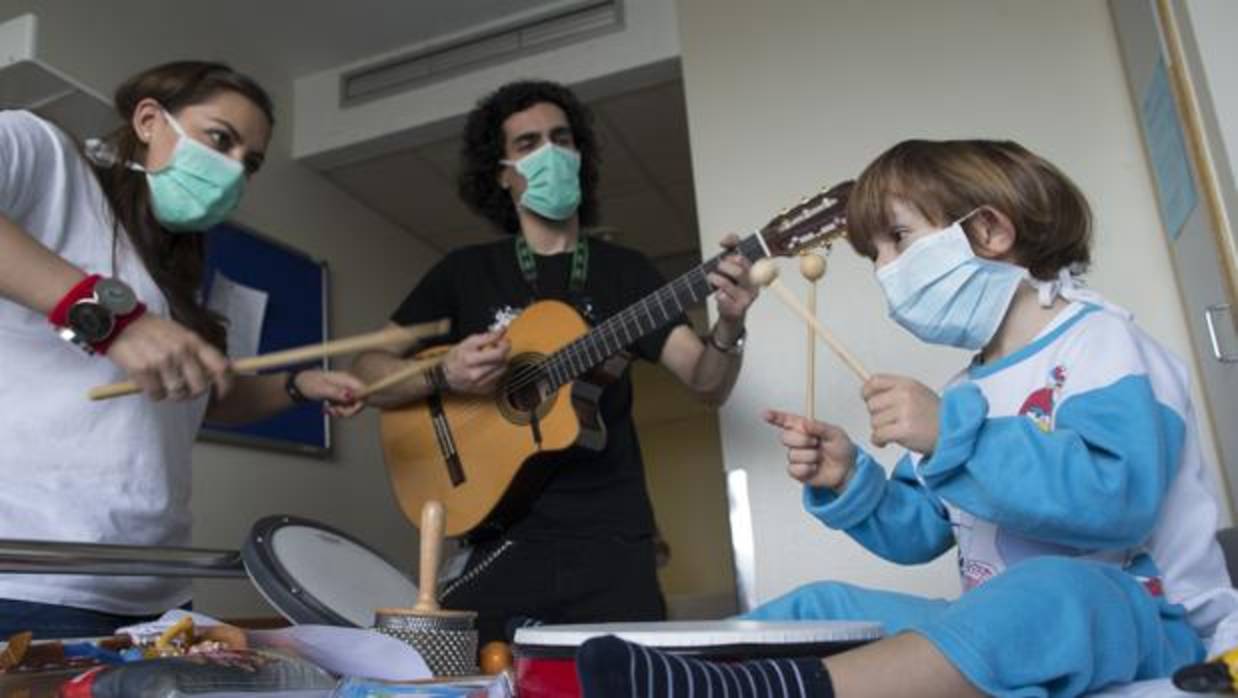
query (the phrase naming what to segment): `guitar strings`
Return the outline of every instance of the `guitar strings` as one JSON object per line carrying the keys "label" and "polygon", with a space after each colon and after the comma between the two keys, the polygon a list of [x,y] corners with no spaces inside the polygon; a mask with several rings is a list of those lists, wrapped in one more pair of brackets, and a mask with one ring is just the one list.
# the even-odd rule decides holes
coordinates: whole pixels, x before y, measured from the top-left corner
{"label": "guitar strings", "polygon": [[[513,395],[547,377],[561,386],[569,382],[554,375],[554,369],[547,370],[547,366],[555,364],[564,368],[564,378],[572,374],[579,376],[614,355],[604,343],[601,358],[595,359],[589,348],[591,341],[588,337],[596,333],[604,335],[608,332],[617,339],[622,328],[624,336],[634,337],[633,343],[648,332],[642,330],[641,311],[658,296],[659,305],[665,309],[662,299],[673,299],[678,301],[674,288],[677,284],[685,283],[691,291],[692,275],[699,274],[703,282],[707,267],[715,266],[718,258],[714,258],[660,288],[644,300],[632,304],[604,321],[590,333],[565,345],[543,359],[519,365],[513,372],[511,379],[501,387],[501,397],[511,405]],[[488,410],[487,403],[481,402],[456,411],[454,418],[464,419]],[[658,327],[672,318],[664,311],[664,320],[658,321],[651,308],[644,309],[644,315]],[[576,372],[576,366],[585,366],[584,370]]]}
{"label": "guitar strings", "polygon": [[[605,343],[600,358],[595,359],[590,352],[591,335],[605,336],[607,330],[617,339],[621,328],[626,336],[634,336],[633,342],[648,332],[641,330],[641,310],[656,327],[672,319],[665,309],[664,299],[679,302],[675,286],[684,284],[692,298],[697,299],[692,285],[694,281],[708,285],[707,274],[713,271],[727,252],[719,254],[661,287],[644,299],[630,305],[604,321],[592,332],[567,344],[542,360],[521,365],[512,379],[501,387],[501,397],[511,406],[515,394],[548,376],[561,386],[570,381],[555,377],[553,368],[547,371],[546,367],[552,364],[566,367],[566,374],[578,376],[603,362],[614,354]],[[763,248],[753,244],[759,242],[755,234],[740,242],[737,248],[746,258],[751,251],[757,259],[763,256]],[[489,409],[484,402],[458,410],[454,417],[458,419],[467,419]],[[653,312],[651,304],[655,299],[663,310],[664,320],[658,321]],[[755,248],[749,251],[744,249],[746,243]],[[576,365],[587,367],[578,373]],[[714,291],[710,288],[705,297]],[[680,303],[679,313],[684,308]]]}
{"label": "guitar strings", "polygon": [[[512,395],[547,376],[546,366],[554,362],[567,366],[568,372],[560,381],[551,374],[552,380],[558,380],[560,387],[570,382],[569,374],[579,375],[604,362],[615,353],[610,353],[595,361],[588,355],[587,338],[595,332],[591,332],[558,349],[544,359],[516,367],[513,371],[513,379],[502,388],[502,397],[510,402]],[[646,316],[655,323],[655,328],[660,326],[649,306],[651,300],[656,300],[667,316],[661,295],[668,292],[678,302],[674,289],[678,283],[685,283],[694,300],[690,278],[696,273],[707,283],[707,274],[715,270],[718,264],[729,251],[719,254],[660,288],[648,297],[630,305],[604,321],[595,330],[605,332],[609,326],[617,339],[619,328],[627,334],[632,323],[639,334],[631,342],[639,340],[646,332],[641,331],[639,312],[644,309]],[[760,237],[763,229],[740,241],[735,249],[753,261],[766,256],[766,248]],[[452,422],[468,422],[488,409],[487,401],[478,396],[477,402],[450,415]],[[584,356],[581,365],[588,367],[576,374],[571,358],[583,351]],[[783,232],[791,233],[802,226],[802,222]],[[745,250],[746,245],[755,245],[755,249]],[[710,288],[705,295],[712,295],[714,290]],[[539,396],[538,408],[542,404]],[[663,322],[669,321],[669,315]]]}
{"label": "guitar strings", "polygon": [[[543,359],[518,366],[513,378],[501,388],[503,397],[510,405],[514,394],[549,376],[561,386],[570,381],[554,378],[552,369],[546,370],[547,366],[556,363],[567,368],[567,374],[581,375],[614,355],[604,343],[601,358],[595,360],[589,350],[592,335],[604,336],[608,330],[618,339],[621,328],[626,336],[632,336],[631,328],[635,327],[635,337],[632,342],[638,341],[647,331],[641,331],[641,310],[653,322],[655,328],[671,320],[663,300],[679,300],[675,287],[682,282],[695,301],[693,289],[694,275],[699,276],[699,281],[708,285],[707,274],[714,271],[728,251],[719,254],[661,287],[644,299],[630,305],[604,321],[592,332],[565,345]],[[740,241],[736,249],[747,258],[750,252],[755,253],[754,260],[764,256],[764,249],[759,245],[758,234],[754,234]],[[453,416],[457,419],[467,419],[488,409],[483,402],[460,410]],[[657,321],[650,303],[656,300],[663,310],[664,320]],[[585,366],[584,370],[576,372],[575,365]],[[711,287],[704,297],[714,293]],[[754,249],[745,251],[746,244]],[[684,309],[680,303],[679,313]]]}
{"label": "guitar strings", "polygon": [[[674,287],[682,283],[692,290],[692,275],[699,274],[703,282],[706,273],[704,270],[714,259],[664,285],[644,300],[630,305],[601,323],[594,331],[565,345],[543,359],[519,366],[511,380],[503,387],[504,397],[510,400],[513,394],[531,386],[546,376],[561,385],[569,381],[559,379],[548,366],[555,365],[566,367],[565,373],[579,375],[604,362],[616,352],[609,350],[609,343],[604,341],[596,359],[590,348],[597,345],[595,341],[588,338],[592,335],[604,336],[608,333],[619,341],[620,348],[627,346],[620,338],[620,332],[635,341],[648,332],[642,330],[641,311],[656,327],[671,320],[672,316],[665,311],[665,300],[679,300]],[[649,305],[655,298],[663,309],[663,319],[659,321]],[[583,371],[576,372],[576,366],[586,367]],[[470,409],[481,411],[482,407],[478,406]]]}
{"label": "guitar strings", "polygon": [[[634,326],[637,333],[631,342],[637,341],[643,333],[639,316],[641,310],[654,323],[655,328],[672,319],[665,309],[664,300],[680,301],[674,287],[683,282],[695,301],[695,295],[692,291],[692,277],[697,274],[707,286],[706,275],[714,270],[724,253],[718,255],[661,287],[645,299],[632,304],[604,321],[593,332],[562,347],[536,365],[540,368],[554,361],[565,362],[572,371],[575,363],[591,368],[603,362],[613,353],[605,345],[601,358],[595,360],[589,353],[589,336],[596,333],[603,336],[609,327],[612,336],[619,338],[619,328],[625,330],[624,336],[633,336],[628,330]],[[653,300],[657,300],[659,307],[663,308],[664,320],[658,321],[649,305]],[[527,383],[513,382],[506,387],[510,390],[527,387]],[[572,362],[574,356],[583,360],[578,362]],[[713,294],[712,288],[705,296]],[[682,312],[682,304],[678,311]]]}

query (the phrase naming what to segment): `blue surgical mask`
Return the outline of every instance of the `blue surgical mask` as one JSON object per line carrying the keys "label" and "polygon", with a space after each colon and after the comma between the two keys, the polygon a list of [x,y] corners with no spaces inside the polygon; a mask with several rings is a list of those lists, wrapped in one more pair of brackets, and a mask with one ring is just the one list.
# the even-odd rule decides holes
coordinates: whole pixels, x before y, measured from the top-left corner
{"label": "blue surgical mask", "polygon": [[235,210],[243,194],[245,179],[243,165],[188,136],[174,117],[165,111],[165,118],[178,134],[178,140],[168,164],[154,172],[131,162],[130,168],[145,172],[151,195],[151,206],[156,219],[170,232],[197,232],[204,231],[223,221]]}
{"label": "blue surgical mask", "polygon": [[962,225],[963,218],[943,230],[921,237],[891,262],[877,270],[877,278],[887,298],[890,317],[922,341],[972,350],[980,349],[992,339],[1005,316],[1020,282],[1029,276],[1027,270],[1017,265],[976,257]]}
{"label": "blue surgical mask", "polygon": [[572,216],[580,205],[581,193],[579,177],[582,156],[578,152],[548,142],[516,161],[502,160],[502,164],[513,166],[524,177],[527,187],[519,201],[523,207],[545,218],[558,221],[566,220]]}

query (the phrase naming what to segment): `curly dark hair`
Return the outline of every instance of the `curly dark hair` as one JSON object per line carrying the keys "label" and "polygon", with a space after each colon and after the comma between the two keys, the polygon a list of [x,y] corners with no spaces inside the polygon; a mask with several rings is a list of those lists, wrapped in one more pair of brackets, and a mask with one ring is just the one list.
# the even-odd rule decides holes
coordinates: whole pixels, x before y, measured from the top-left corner
{"label": "curly dark hair", "polygon": [[517,234],[520,228],[518,216],[508,191],[499,186],[497,175],[505,154],[503,124],[511,115],[541,103],[551,103],[563,110],[568,120],[576,147],[581,155],[580,181],[582,196],[578,213],[581,226],[594,225],[598,216],[597,186],[599,177],[599,153],[590,110],[565,86],[548,81],[520,81],[507,84],[480,100],[468,116],[464,132],[458,188],[459,195],[470,208],[490,221],[507,234]]}

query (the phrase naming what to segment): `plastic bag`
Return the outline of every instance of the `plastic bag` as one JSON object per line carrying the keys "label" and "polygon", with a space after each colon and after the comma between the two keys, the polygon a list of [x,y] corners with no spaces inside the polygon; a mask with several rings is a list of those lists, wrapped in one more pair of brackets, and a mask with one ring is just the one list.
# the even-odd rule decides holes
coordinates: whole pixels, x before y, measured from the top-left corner
{"label": "plastic bag", "polygon": [[60,698],[186,698],[224,693],[229,695],[258,696],[299,691],[318,690],[324,694],[337,684],[334,677],[316,665],[294,656],[268,650],[232,650],[217,652],[139,661],[92,671],[71,681],[61,688]]}

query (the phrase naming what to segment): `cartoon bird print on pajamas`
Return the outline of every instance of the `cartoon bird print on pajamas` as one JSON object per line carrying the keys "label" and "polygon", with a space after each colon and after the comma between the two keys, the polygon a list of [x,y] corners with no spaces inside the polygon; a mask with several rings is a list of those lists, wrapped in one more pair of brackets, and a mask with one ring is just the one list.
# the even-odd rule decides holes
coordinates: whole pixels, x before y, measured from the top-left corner
{"label": "cartoon bird print on pajamas", "polygon": [[1018,414],[1028,416],[1038,428],[1045,432],[1050,432],[1053,428],[1053,419],[1056,402],[1066,379],[1066,369],[1062,366],[1057,364],[1050,372],[1048,384],[1044,387],[1033,391],[1025,400],[1019,410]]}

